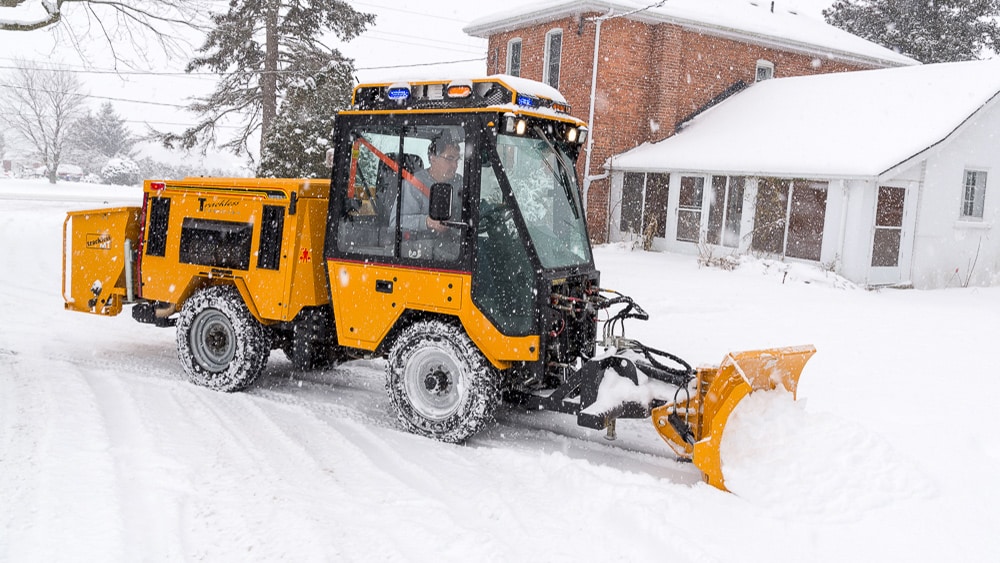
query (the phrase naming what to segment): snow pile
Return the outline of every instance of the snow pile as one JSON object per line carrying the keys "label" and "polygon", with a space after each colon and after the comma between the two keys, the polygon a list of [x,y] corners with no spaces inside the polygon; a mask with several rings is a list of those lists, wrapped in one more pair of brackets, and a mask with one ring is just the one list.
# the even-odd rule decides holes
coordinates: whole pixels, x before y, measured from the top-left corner
{"label": "snow pile", "polygon": [[736,258],[737,269],[744,272],[770,279],[778,280],[782,283],[792,283],[816,285],[840,289],[860,289],[856,284],[826,268],[813,264],[798,262],[786,262],[776,259],[760,258],[749,255],[741,255]]}
{"label": "snow pile", "polygon": [[851,521],[866,511],[908,498],[928,495],[932,488],[927,479],[886,442],[863,425],[865,414],[857,411],[855,420],[848,420],[829,413],[808,413],[804,401],[794,401],[791,394],[783,391],[755,392],[737,405],[725,430],[720,449],[727,489],[778,516],[826,520]]}

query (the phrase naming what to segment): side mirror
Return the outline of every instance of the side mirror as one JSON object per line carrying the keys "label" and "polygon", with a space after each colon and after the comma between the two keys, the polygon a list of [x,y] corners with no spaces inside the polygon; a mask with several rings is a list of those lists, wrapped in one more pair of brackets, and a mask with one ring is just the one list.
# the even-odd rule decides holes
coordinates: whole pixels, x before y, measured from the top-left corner
{"label": "side mirror", "polygon": [[447,221],[451,219],[452,189],[452,185],[445,183],[435,183],[430,187],[429,208],[429,217],[436,221]]}

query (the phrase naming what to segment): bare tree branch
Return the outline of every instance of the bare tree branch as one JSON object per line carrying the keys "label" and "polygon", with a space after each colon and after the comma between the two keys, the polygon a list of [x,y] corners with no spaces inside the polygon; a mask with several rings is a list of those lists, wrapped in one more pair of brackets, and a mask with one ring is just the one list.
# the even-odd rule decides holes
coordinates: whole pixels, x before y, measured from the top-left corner
{"label": "bare tree branch", "polygon": [[[187,58],[192,46],[184,38],[186,30],[203,31],[211,12],[211,4],[205,0],[64,0],[0,0],[0,30],[13,31],[29,31],[45,28],[52,28],[69,43],[82,52],[93,26],[112,51],[115,62],[130,66],[135,63],[127,57],[136,55],[145,60],[149,52],[146,42],[151,40],[169,57]],[[119,42],[129,43],[135,51],[128,56],[122,55]]]}
{"label": "bare tree branch", "polygon": [[55,183],[70,127],[83,113],[85,105],[85,95],[77,78],[71,73],[55,67],[38,69],[37,64],[19,60],[15,64],[16,69],[0,80],[0,114],[12,130],[32,147],[36,155],[43,164],[50,182]]}

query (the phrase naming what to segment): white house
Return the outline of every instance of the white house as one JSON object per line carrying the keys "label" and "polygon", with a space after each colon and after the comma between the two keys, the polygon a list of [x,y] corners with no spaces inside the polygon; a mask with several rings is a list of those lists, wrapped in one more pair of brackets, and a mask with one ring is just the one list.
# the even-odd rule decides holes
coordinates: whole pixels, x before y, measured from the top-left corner
{"label": "white house", "polygon": [[823,263],[854,282],[867,286],[898,285],[928,288],[1000,284],[1000,61],[973,61],[777,79],[760,82],[691,120],[678,134],[660,142],[642,145],[610,159],[606,165],[612,176],[612,241],[651,235],[655,249],[680,252],[759,253]]}

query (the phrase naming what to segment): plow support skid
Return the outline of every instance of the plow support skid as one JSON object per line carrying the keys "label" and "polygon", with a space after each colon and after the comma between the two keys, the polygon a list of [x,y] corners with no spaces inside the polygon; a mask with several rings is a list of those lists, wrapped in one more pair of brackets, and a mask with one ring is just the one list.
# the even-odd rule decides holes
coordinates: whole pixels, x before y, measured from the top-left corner
{"label": "plow support skid", "polygon": [[701,368],[697,370],[694,396],[652,409],[652,421],[660,435],[680,457],[691,460],[702,472],[707,482],[716,487],[725,490],[720,451],[722,437],[730,415],[742,399],[754,391],[775,389],[778,385],[795,395],[800,375],[805,364],[815,352],[814,346],[799,346],[729,353],[718,367]]}
{"label": "plow support skid", "polygon": [[124,302],[132,298],[135,285],[133,278],[133,253],[138,238],[140,207],[120,207],[105,209],[70,212],[65,220],[63,230],[63,294],[65,302],[65,309],[111,316],[121,313]]}

